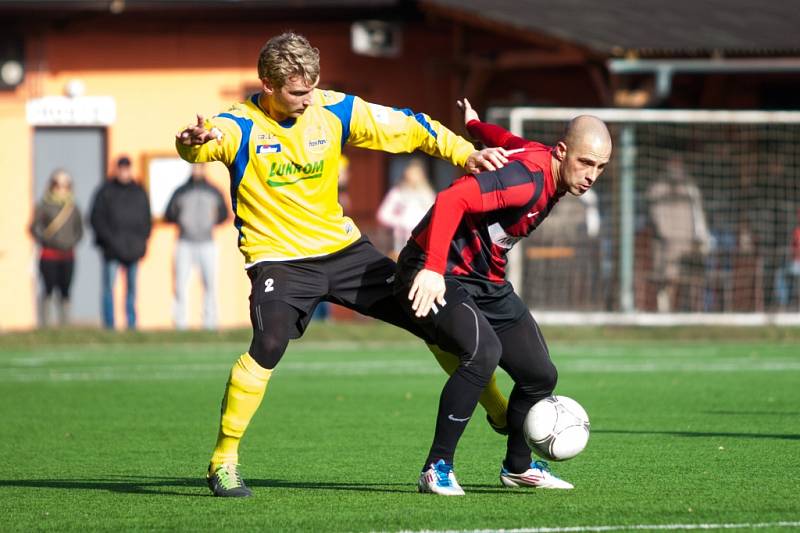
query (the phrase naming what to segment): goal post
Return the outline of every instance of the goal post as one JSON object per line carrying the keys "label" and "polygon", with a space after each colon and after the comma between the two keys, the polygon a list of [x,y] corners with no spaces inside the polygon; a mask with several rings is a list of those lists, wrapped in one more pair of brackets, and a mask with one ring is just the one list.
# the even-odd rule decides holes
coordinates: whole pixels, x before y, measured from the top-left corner
{"label": "goal post", "polygon": [[610,163],[590,193],[580,198],[565,196],[544,223],[509,256],[509,279],[539,320],[547,322],[682,324],[800,324],[800,111],[760,111],[490,107],[486,120],[504,125],[518,135],[550,145],[556,144],[569,120],[584,113],[596,116],[607,122],[615,145]]}

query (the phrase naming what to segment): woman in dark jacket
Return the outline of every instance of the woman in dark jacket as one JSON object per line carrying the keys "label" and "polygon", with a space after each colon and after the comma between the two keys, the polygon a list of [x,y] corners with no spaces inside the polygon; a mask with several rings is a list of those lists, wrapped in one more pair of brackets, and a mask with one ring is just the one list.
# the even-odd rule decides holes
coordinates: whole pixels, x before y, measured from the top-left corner
{"label": "woman in dark jacket", "polygon": [[72,181],[70,176],[64,169],[57,169],[51,175],[47,191],[35,209],[31,232],[40,247],[40,258],[39,267],[43,283],[39,301],[39,320],[41,326],[49,326],[51,301],[55,290],[59,293],[58,308],[58,321],[61,326],[69,323],[69,310],[70,290],[74,268],[74,249],[83,235],[83,226],[80,212],[75,203],[72,191]]}

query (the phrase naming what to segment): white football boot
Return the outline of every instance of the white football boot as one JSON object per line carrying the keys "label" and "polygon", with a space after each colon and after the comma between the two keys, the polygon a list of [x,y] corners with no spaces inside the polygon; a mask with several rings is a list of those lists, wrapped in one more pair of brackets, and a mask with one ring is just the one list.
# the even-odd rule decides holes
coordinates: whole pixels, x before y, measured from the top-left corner
{"label": "white football boot", "polygon": [[465,494],[463,490],[458,483],[453,472],[453,466],[440,459],[438,462],[430,464],[427,470],[421,472],[418,482],[418,489],[420,493],[433,493],[438,495],[451,496],[461,496]]}
{"label": "white football boot", "polygon": [[551,473],[548,464],[544,461],[533,461],[529,469],[520,474],[515,474],[510,472],[502,465],[500,475],[500,480],[504,486],[513,488],[518,487],[528,487],[552,489],[574,489],[573,485],[557,477]]}

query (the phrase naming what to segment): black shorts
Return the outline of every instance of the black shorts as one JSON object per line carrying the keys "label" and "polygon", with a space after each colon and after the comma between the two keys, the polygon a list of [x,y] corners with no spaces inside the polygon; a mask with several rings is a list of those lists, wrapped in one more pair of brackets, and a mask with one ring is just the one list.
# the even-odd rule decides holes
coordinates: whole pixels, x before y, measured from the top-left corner
{"label": "black shorts", "polygon": [[522,318],[530,313],[529,309],[514,291],[512,285],[507,282],[500,284],[488,281],[459,276],[446,276],[447,280],[451,279],[457,282],[473,300],[496,332],[501,332],[518,323]]}
{"label": "black shorts", "polygon": [[[464,276],[446,275],[445,280],[447,288],[445,299],[450,303],[456,304],[469,298],[473,301],[488,321],[494,331],[501,332],[515,325],[525,316],[529,314],[529,309],[514,291],[512,286],[509,282],[498,283]],[[403,303],[403,298],[407,299],[408,291],[417,273],[424,266],[421,251],[412,244],[408,244],[399,256],[394,290],[399,300]]]}
{"label": "black shorts", "polygon": [[393,297],[392,289],[396,268],[395,263],[376,249],[365,236],[343,250],[323,257],[279,262],[267,261],[255,264],[247,270],[251,283],[250,305],[251,317],[257,314],[258,306],[273,301],[283,302],[298,310],[299,318],[290,334],[290,338],[299,338],[305,330],[317,305],[323,300],[332,302],[403,328],[420,337],[425,338],[420,328],[412,322]]}

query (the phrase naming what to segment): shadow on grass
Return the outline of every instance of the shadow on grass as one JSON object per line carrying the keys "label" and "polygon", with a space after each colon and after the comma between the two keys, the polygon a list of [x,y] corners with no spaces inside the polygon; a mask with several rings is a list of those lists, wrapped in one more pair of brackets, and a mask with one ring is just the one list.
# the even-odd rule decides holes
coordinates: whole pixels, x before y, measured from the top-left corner
{"label": "shadow on grass", "polygon": [[327,482],[305,481],[303,482],[271,479],[252,479],[245,482],[252,488],[257,487],[292,489],[332,490],[343,491],[370,492],[393,493],[405,493],[410,492],[410,488],[414,488],[413,483],[359,483],[337,482]]}
{"label": "shadow on grass", "polygon": [[[76,479],[72,480],[54,479],[19,480],[0,480],[0,487],[37,488],[63,489],[74,490],[95,490],[121,493],[184,496],[201,496],[199,490],[206,487],[202,480],[187,478],[163,478],[127,476],[110,476],[111,479]],[[185,491],[177,490],[181,487],[185,487]]]}
{"label": "shadow on grass", "polygon": [[[298,482],[279,480],[252,480],[247,482],[249,487],[289,488],[319,490],[354,491],[358,492],[375,493],[415,494],[418,493],[415,480],[399,483],[354,483],[332,482]],[[461,484],[468,494],[479,493],[492,493],[501,494],[520,493],[524,491],[510,491],[506,488],[498,485],[478,484]]]}
{"label": "shadow on grass", "polygon": [[[95,490],[119,493],[170,496],[195,497],[206,497],[211,496],[203,479],[142,476],[110,476],[102,479],[78,479],[74,480],[52,479],[24,480],[0,480],[0,487],[37,488],[80,490]],[[267,488],[322,490],[392,493],[408,493],[415,492],[414,483],[365,483],[298,481],[267,479],[247,479],[246,484],[252,488],[262,487]]]}
{"label": "shadow on grass", "polygon": [[681,437],[715,437],[738,438],[765,439],[788,440],[800,440],[800,434],[767,434],[745,433],[715,432],[672,431],[655,431],[633,430],[607,430],[593,429],[591,433],[598,434],[618,434],[625,435],[629,434],[634,435],[638,434],[643,435],[665,435]]}

